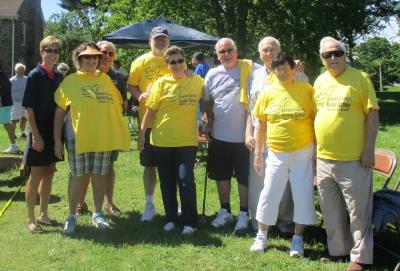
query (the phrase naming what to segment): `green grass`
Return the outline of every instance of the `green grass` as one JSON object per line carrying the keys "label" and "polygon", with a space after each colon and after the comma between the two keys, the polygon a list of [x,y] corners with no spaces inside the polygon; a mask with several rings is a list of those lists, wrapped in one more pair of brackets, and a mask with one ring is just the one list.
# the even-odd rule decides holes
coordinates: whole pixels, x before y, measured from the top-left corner
{"label": "green grass", "polygon": [[395,92],[399,92],[400,90],[400,85],[388,85],[390,86],[385,86],[384,89],[384,91]]}
{"label": "green grass", "polygon": [[[11,206],[0,220],[0,270],[176,270],[344,270],[347,263],[329,264],[320,263],[319,258],[327,253],[324,229],[316,226],[306,230],[306,259],[290,259],[288,253],[291,243],[278,237],[275,231],[271,233],[268,252],[261,255],[254,255],[248,251],[255,235],[250,231],[242,236],[232,236],[232,226],[217,231],[209,226],[212,217],[219,207],[215,184],[212,180],[208,184],[206,210],[207,220],[193,236],[185,237],[177,231],[166,234],[162,231],[163,211],[160,190],[156,191],[156,207],[159,214],[153,223],[140,223],[139,219],[144,206],[144,196],[141,176],[142,172],[134,142],[131,151],[121,154],[116,165],[115,203],[123,212],[122,217],[112,218],[113,229],[103,232],[96,231],[90,224],[90,215],[79,217],[77,234],[71,237],[61,235],[62,227],[45,227],[46,234],[32,235],[25,230],[26,210],[24,199],[24,187],[17,195]],[[385,115],[383,124],[380,130],[377,144],[378,148],[388,148],[400,155],[400,145],[397,141],[400,137],[400,104],[394,100],[381,100],[381,108]],[[49,212],[51,217],[63,222],[68,212],[67,193],[67,184],[68,166],[67,162],[57,163],[57,171],[55,175]],[[18,168],[0,174],[0,206],[2,207],[17,189],[22,180],[17,178]],[[375,270],[392,270],[396,260],[375,249]],[[204,184],[204,168],[202,163],[196,170],[198,209],[200,213]],[[232,208],[236,214],[238,208],[238,194],[235,186],[232,195]],[[9,145],[3,128],[0,132],[0,151]],[[395,245],[399,243],[400,239],[394,235],[390,234],[384,236]],[[89,207],[93,206],[90,190],[87,199]],[[400,169],[396,174],[395,181],[400,177]],[[18,140],[19,145],[22,146],[22,141]],[[380,180],[376,187],[382,185]]]}

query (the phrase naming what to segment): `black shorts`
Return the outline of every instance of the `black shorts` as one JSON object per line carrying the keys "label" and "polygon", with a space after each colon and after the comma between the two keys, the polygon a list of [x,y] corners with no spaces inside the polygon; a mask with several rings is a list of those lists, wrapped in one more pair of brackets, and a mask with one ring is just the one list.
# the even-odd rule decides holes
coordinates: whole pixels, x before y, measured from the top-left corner
{"label": "black shorts", "polygon": [[140,154],[140,164],[144,167],[156,167],[157,163],[156,162],[155,152],[154,148],[150,143],[150,138],[151,128],[148,128],[145,133],[145,142],[143,151]]}
{"label": "black shorts", "polygon": [[208,158],[207,163],[208,169],[208,173],[209,178],[219,181],[226,180],[230,180],[234,176],[236,176],[237,182],[245,186],[248,186],[249,167],[249,162],[250,152],[246,147],[244,143],[234,143],[222,141],[216,139],[212,139],[209,144],[208,151]]}

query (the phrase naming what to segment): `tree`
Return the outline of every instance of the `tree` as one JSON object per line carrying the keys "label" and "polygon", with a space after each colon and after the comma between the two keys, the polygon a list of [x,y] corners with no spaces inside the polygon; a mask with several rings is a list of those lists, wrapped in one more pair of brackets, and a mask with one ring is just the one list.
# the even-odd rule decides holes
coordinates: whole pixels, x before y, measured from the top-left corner
{"label": "tree", "polygon": [[379,66],[381,66],[382,73],[383,85],[389,85],[400,82],[400,44],[396,43],[391,43],[385,38],[376,37],[374,38],[369,38],[367,41],[356,46],[354,50],[355,56],[355,67],[368,73],[369,74],[374,85],[375,89],[379,89]]}

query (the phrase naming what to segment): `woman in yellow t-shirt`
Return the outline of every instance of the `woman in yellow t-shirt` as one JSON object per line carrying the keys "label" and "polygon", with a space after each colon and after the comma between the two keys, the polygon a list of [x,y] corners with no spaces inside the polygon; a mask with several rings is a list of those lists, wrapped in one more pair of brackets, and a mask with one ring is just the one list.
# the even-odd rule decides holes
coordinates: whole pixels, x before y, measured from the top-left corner
{"label": "woman in yellow t-shirt", "polygon": [[268,153],[265,172],[264,187],[260,195],[256,216],[259,229],[254,243],[249,250],[253,252],[263,252],[267,246],[267,233],[270,225],[275,225],[278,214],[279,205],[288,180],[293,194],[295,231],[290,252],[290,257],[304,257],[304,246],[303,237],[304,225],[314,224],[316,220],[313,197],[313,168],[312,161],[314,150],[314,138],[313,121],[315,113],[313,98],[313,87],[307,83],[295,80],[294,62],[292,57],[285,53],[280,53],[272,60],[272,69],[279,81],[269,86],[267,90],[262,92],[256,103],[253,113],[259,120],[259,125],[256,137],[256,143],[254,155],[254,166],[258,175],[262,176],[264,172],[263,149],[266,140],[268,148]]}
{"label": "woman in yellow t-shirt", "polygon": [[197,116],[198,102],[202,94],[203,80],[197,75],[186,77],[185,72],[184,52],[181,48],[174,46],[166,51],[164,55],[170,74],[159,78],[153,85],[146,103],[147,110],[143,119],[139,134],[138,142],[140,151],[144,149],[145,131],[152,122],[152,130],[149,142],[154,146],[162,196],[166,216],[164,230],[169,231],[175,228],[178,221],[177,184],[179,188],[182,212],[180,219],[183,225],[183,234],[192,234],[196,229],[198,217],[196,199],[196,188],[194,180],[194,166],[197,147]]}
{"label": "woman in yellow t-shirt", "polygon": [[64,234],[71,234],[75,232],[76,222],[76,209],[82,189],[84,179],[92,178],[92,182],[95,210],[91,221],[97,229],[103,229],[110,228],[102,213],[102,208],[105,192],[106,176],[110,168],[110,157],[113,150],[129,150],[130,136],[127,124],[123,121],[122,108],[123,101],[120,93],[111,80],[109,76],[97,70],[102,54],[94,43],[82,43],[73,53],[73,59],[77,68],[77,72],[67,76],[54,94],[54,99],[57,105],[54,124],[55,155],[60,158],[63,156],[62,129],[67,110],[69,110],[71,117],[72,128],[67,124],[65,133],[71,177],[69,183],[69,205],[70,213],[66,221],[64,229]]}

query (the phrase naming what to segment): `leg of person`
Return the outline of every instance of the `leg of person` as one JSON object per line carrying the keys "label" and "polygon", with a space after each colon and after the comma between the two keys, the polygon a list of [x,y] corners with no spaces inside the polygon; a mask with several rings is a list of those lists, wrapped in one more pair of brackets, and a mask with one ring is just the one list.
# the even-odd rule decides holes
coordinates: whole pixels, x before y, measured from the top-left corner
{"label": "leg of person", "polygon": [[359,264],[373,264],[373,245],[372,216],[372,204],[373,200],[372,183],[372,169],[362,167],[360,161],[351,161],[349,162],[341,162],[341,165],[336,172],[336,179],[342,191],[343,196],[346,203],[350,218],[350,229],[354,246],[352,246],[350,253],[350,258],[351,262]]}
{"label": "leg of person", "polygon": [[176,156],[177,173],[181,205],[182,212],[181,217],[183,225],[183,234],[192,234],[196,229],[198,221],[197,203],[196,194],[196,185],[194,179],[194,163],[195,165],[197,147],[187,146],[189,147],[181,147],[175,148]]}
{"label": "leg of person", "polygon": [[240,210],[237,218],[237,222],[235,226],[235,231],[239,231],[247,229],[249,220],[248,213],[248,187],[249,167],[248,167],[250,159],[249,160],[250,152],[246,147],[244,143],[233,143],[234,149],[234,162],[233,164],[234,170],[238,184],[239,197],[240,203]]}
{"label": "leg of person", "polygon": [[150,143],[150,139],[151,129],[147,129],[145,135],[145,141],[144,150],[140,154],[140,160],[141,164],[144,168],[143,178],[145,195],[146,199],[145,209],[141,219],[142,222],[147,221],[152,221],[156,214],[156,210],[154,204],[154,195],[156,184],[157,179],[156,174],[156,160],[154,148]]}
{"label": "leg of person", "polygon": [[81,176],[70,176],[68,184],[68,189],[69,211],[69,215],[65,221],[64,230],[63,229],[64,234],[72,234],[75,232],[76,226],[76,219],[77,221],[76,211],[83,185],[83,183],[85,179],[89,179],[90,181],[90,177],[89,173]]}
{"label": "leg of person", "polygon": [[178,220],[177,205],[178,207],[177,196],[177,183],[176,160],[176,155],[175,148],[167,147],[156,147],[154,148],[157,159],[157,165],[158,173],[160,180],[160,186],[164,208],[165,213],[164,230],[169,231],[176,227],[175,226]]}
{"label": "leg of person", "polygon": [[293,219],[295,223],[295,233],[292,239],[292,244],[290,252],[291,257],[304,257],[304,243],[303,239],[304,225],[310,225],[315,224],[316,218],[314,202],[313,179],[313,171],[312,160],[314,145],[310,143],[310,145],[300,150],[296,151],[291,154],[289,174],[289,178],[294,202],[294,214]]}
{"label": "leg of person", "polygon": [[92,173],[91,175],[92,181],[93,195],[93,199],[95,208],[94,214],[93,212],[92,222],[96,228],[100,229],[101,230],[109,228],[110,226],[104,217],[102,213],[102,209],[104,200],[106,183],[106,174],[107,173],[103,174]]}
{"label": "leg of person", "polygon": [[279,206],[277,225],[278,228],[284,238],[287,239],[292,237],[294,231],[293,214],[294,210],[292,193],[289,181],[287,184]]}
{"label": "leg of person", "polygon": [[251,221],[252,228],[256,231],[258,230],[258,223],[256,219],[256,215],[257,207],[261,191],[262,191],[264,183],[264,175],[259,177],[255,171],[253,163],[254,159],[254,153],[252,152],[250,153],[249,174],[248,199],[248,208]]}
{"label": "leg of person", "polygon": [[85,214],[89,212],[88,207],[85,201],[88,189],[90,182],[90,176],[88,173],[85,178],[82,181],[82,187],[78,204],[76,210],[76,214],[79,215]]}
{"label": "leg of person", "polygon": [[17,138],[16,135],[16,128],[17,124],[19,121],[19,119],[12,119],[11,122],[11,127],[14,140],[15,139]]}
{"label": "leg of person", "polygon": [[26,202],[28,211],[27,226],[28,231],[35,233],[40,231],[40,227],[37,227],[34,210],[37,198],[38,191],[39,185],[44,174],[45,174],[45,170],[44,167],[36,166],[31,166],[31,173],[29,178],[27,182],[25,195],[26,199]]}
{"label": "leg of person", "polygon": [[232,159],[233,151],[228,142],[224,142],[216,139],[213,139],[209,144],[208,151],[207,164],[209,176],[212,179],[216,180],[219,199],[221,207],[215,219],[210,223],[216,228],[221,227],[233,221],[233,218],[231,214],[230,205],[231,178],[233,174],[233,161]]}
{"label": "leg of person", "polygon": [[21,138],[25,138],[26,137],[25,130],[27,121],[26,117],[22,117],[19,124],[20,124],[20,134]]}
{"label": "leg of person", "polygon": [[46,224],[56,224],[56,221],[53,221],[49,218],[48,213],[48,206],[51,194],[52,184],[53,178],[55,171],[55,163],[53,163],[43,168],[45,169],[44,170],[44,175],[41,181],[39,192],[40,196],[40,213],[38,219],[38,221],[42,222]]}
{"label": "leg of person", "polygon": [[106,177],[106,189],[105,193],[106,199],[106,209],[108,213],[114,216],[118,216],[122,213],[121,212],[115,205],[113,201],[113,197],[115,182],[115,180],[114,161],[112,160],[110,165],[110,169],[109,172]]}
{"label": "leg of person", "polygon": [[319,200],[327,236],[327,242],[329,254],[328,258],[340,258],[349,254],[353,244],[351,235],[347,221],[348,217],[344,200],[340,189],[334,177],[334,170],[338,163],[337,161],[322,159],[318,158],[316,170],[317,178],[317,186],[319,194]]}
{"label": "leg of person", "polygon": [[12,124],[10,123],[3,123],[4,127],[7,132],[8,137],[10,142],[10,147],[7,149],[3,151],[3,153],[12,154],[16,154],[20,151],[16,143],[16,140],[15,135],[13,131]]}

